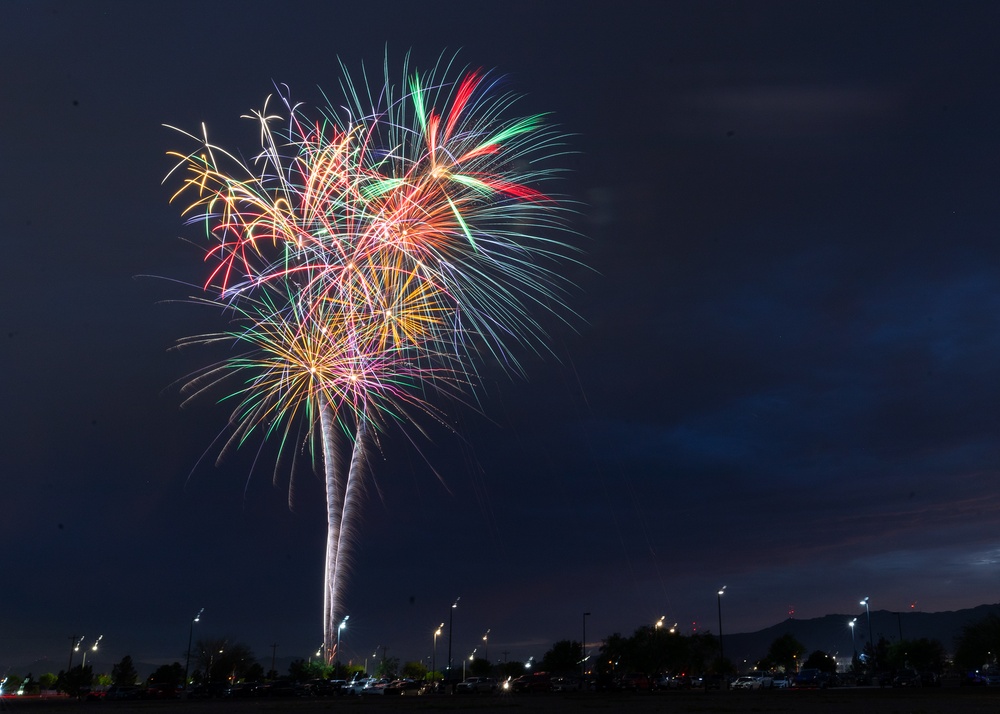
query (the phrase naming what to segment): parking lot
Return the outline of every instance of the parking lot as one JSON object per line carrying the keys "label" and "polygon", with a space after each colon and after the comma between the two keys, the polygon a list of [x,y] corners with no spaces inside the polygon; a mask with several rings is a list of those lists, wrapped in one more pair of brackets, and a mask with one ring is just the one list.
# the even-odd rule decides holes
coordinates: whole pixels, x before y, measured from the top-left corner
{"label": "parking lot", "polygon": [[839,714],[846,711],[876,711],[890,714],[916,712],[923,714],[974,714],[1000,711],[1000,690],[984,688],[885,689],[873,688],[844,688],[829,690],[795,691],[698,691],[631,694],[579,694],[426,696],[393,698],[375,697],[339,697],[328,699],[300,699],[224,701],[172,701],[80,702],[73,700],[3,699],[0,703],[0,711],[60,714],[79,711],[92,712],[110,710],[118,714],[183,712],[187,714],[231,714],[249,712],[268,714],[275,712],[344,712],[348,714],[367,712],[448,712],[456,714],[497,711],[528,714],[568,714],[606,711],[703,713],[772,712],[783,714]]}

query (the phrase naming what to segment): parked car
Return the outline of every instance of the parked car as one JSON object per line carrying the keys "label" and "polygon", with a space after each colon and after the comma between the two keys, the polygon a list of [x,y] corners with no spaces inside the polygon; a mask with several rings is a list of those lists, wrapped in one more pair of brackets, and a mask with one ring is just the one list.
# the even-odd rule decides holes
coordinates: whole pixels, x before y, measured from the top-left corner
{"label": "parked car", "polygon": [[385,687],[384,692],[385,695],[406,696],[414,696],[422,693],[423,683],[410,679],[404,679],[400,680],[395,680]]}
{"label": "parked car", "polygon": [[795,677],[791,685],[796,688],[827,688],[835,685],[836,681],[833,675],[815,668],[807,668],[801,670]]}
{"label": "parked car", "polygon": [[547,692],[551,691],[551,677],[548,673],[540,672],[524,675],[513,680],[512,684],[512,688],[515,693],[534,693]]}
{"label": "parked car", "polygon": [[459,683],[455,687],[457,693],[488,693],[495,692],[498,687],[497,681],[493,678],[485,677],[470,677]]}
{"label": "parked car", "polygon": [[556,692],[581,691],[582,687],[582,683],[580,677],[570,676],[560,676],[552,678],[550,683],[551,691]]}
{"label": "parked car", "polygon": [[348,695],[359,695],[368,684],[370,680],[367,678],[358,678],[345,683],[342,687],[342,693]]}
{"label": "parked car", "polygon": [[760,678],[756,676],[741,676],[732,681],[731,688],[734,689],[757,690],[762,688],[762,683]]}
{"label": "parked car", "polygon": [[104,693],[102,698],[106,700],[126,700],[137,699],[139,696],[139,688],[135,686],[111,685]]}
{"label": "parked car", "polygon": [[220,698],[227,696],[227,693],[230,688],[228,682],[208,682],[196,686],[188,692],[188,698],[197,699]]}
{"label": "parked car", "polygon": [[363,695],[384,695],[386,689],[389,685],[391,681],[384,679],[378,680],[370,679],[364,688],[359,692]]}
{"label": "parked car", "polygon": [[304,696],[308,695],[308,688],[299,685],[295,682],[289,679],[280,679],[269,682],[260,689],[261,696],[272,697],[291,697]]}
{"label": "parked car", "polygon": [[619,681],[619,688],[623,690],[632,691],[648,691],[651,687],[651,683],[649,677],[641,673],[630,673],[623,676]]}
{"label": "parked car", "polygon": [[147,685],[146,689],[140,692],[139,698],[146,699],[173,699],[180,698],[182,690],[180,685],[157,683]]}
{"label": "parked car", "polygon": [[662,675],[653,679],[651,683],[651,689],[659,691],[690,688],[691,684],[690,678],[685,675]]}
{"label": "parked car", "polygon": [[225,693],[225,698],[236,699],[245,699],[263,696],[267,685],[261,682],[251,681],[236,684],[228,687]]}
{"label": "parked car", "polygon": [[330,696],[341,695],[343,687],[346,685],[346,681],[341,679],[315,679],[309,681],[307,684],[312,695],[317,696]]}

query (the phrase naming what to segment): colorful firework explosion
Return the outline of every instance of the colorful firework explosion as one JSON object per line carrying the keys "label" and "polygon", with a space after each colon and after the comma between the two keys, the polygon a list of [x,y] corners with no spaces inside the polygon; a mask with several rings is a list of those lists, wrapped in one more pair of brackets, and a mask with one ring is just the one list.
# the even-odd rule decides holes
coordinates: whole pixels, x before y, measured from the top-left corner
{"label": "colorful firework explosion", "polygon": [[[231,446],[241,443],[257,430],[280,441],[281,448],[320,454],[326,476],[328,533],[324,591],[324,635],[327,654],[332,659],[349,551],[370,440],[390,419],[408,423],[419,413],[440,417],[428,397],[433,391],[459,394],[474,383],[477,361],[496,357],[506,369],[521,372],[513,348],[544,346],[545,332],[533,315],[540,310],[562,313],[568,284],[556,270],[574,251],[556,235],[565,228],[565,208],[536,187],[554,174],[542,165],[558,151],[560,136],[538,116],[504,119],[517,97],[497,90],[503,81],[481,71],[464,71],[456,82],[446,80],[453,60],[425,75],[404,66],[402,90],[391,82],[386,61],[383,85],[376,94],[366,85],[359,90],[345,70],[343,84],[348,109],[326,108],[316,120],[281,95],[282,117],[265,107],[251,116],[260,127],[261,151],[248,165],[210,141],[202,128],[197,151],[171,154],[179,161],[169,175],[184,172],[183,183],[171,200],[187,196],[186,216],[206,227],[208,273],[201,301],[218,306],[232,315],[232,330],[188,339],[181,344],[227,342],[245,348],[238,354],[193,376],[186,388],[198,395],[237,374],[244,379],[227,397],[233,401]],[[342,444],[350,444],[350,462],[345,474],[339,457]]]}

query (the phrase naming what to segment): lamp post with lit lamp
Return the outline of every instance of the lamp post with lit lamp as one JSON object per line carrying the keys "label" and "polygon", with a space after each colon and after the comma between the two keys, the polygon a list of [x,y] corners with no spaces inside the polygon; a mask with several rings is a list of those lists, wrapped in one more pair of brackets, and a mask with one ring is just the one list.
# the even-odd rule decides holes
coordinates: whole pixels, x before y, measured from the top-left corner
{"label": "lamp post with lit lamp", "polygon": [[447,677],[450,681],[453,661],[452,656],[453,624],[453,615],[458,603],[460,596],[458,596],[452,605],[449,614],[449,632],[448,655],[448,664],[447,668],[449,677]]}
{"label": "lamp post with lit lamp", "polygon": [[851,631],[852,639],[852,648],[853,654],[852,669],[857,658],[857,653],[855,635],[855,627],[857,619],[858,618],[854,618],[847,623]]}
{"label": "lamp post with lit lamp", "polygon": [[489,661],[488,654],[488,636],[491,630],[488,628],[482,639],[484,643],[484,658],[488,664]]}
{"label": "lamp post with lit lamp", "polygon": [[189,639],[186,658],[184,682],[184,690],[187,690],[189,683],[189,669],[193,632],[193,625],[200,621],[200,617],[204,610],[202,607],[191,622],[189,629]]}
{"label": "lamp post with lit lamp", "polygon": [[78,640],[76,635],[70,636],[71,643],[76,642],[71,647],[67,672],[72,669],[72,662],[74,653],[79,651],[80,646],[82,643],[85,636],[80,636]]}
{"label": "lamp post with lit lamp", "polygon": [[874,648],[871,624],[869,601],[869,596],[865,596],[860,602],[859,604],[864,605],[866,609],[869,639],[869,644],[873,667],[877,664],[876,652]]}
{"label": "lamp post with lit lamp", "polygon": [[336,671],[339,675],[339,671],[341,659],[340,649],[341,643],[341,632],[346,626],[347,621],[351,615],[346,615],[339,625],[337,631],[337,637],[336,666]]}
{"label": "lamp post with lit lamp", "polygon": [[586,661],[587,657],[586,652],[586,625],[587,617],[592,614],[589,612],[583,612],[583,637],[581,643],[581,662],[582,676],[586,677]]}
{"label": "lamp post with lit lamp", "polygon": [[[98,644],[103,637],[101,634],[95,641],[90,650],[96,652],[98,648]],[[85,648],[83,656],[81,667],[85,667],[86,663],[87,651]]]}
{"label": "lamp post with lit lamp", "polygon": [[720,652],[720,656],[719,669],[721,674],[724,664],[724,655],[723,636],[722,619],[721,598],[727,586],[723,586],[717,593],[718,601],[719,640]]}
{"label": "lamp post with lit lamp", "polygon": [[444,624],[443,621],[433,634],[432,659],[431,677],[436,687],[436,646],[437,638],[441,635]]}

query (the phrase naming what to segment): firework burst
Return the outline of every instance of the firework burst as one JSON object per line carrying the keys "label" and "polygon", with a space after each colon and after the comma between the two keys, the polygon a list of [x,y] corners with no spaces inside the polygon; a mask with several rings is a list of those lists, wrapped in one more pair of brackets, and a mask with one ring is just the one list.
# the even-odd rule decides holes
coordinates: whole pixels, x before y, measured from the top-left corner
{"label": "firework burst", "polygon": [[420,414],[441,417],[428,398],[434,391],[459,395],[472,383],[479,358],[495,357],[507,368],[520,373],[514,347],[543,347],[546,335],[534,315],[539,309],[562,314],[567,284],[557,269],[573,252],[557,233],[565,228],[563,207],[539,188],[554,172],[540,167],[559,150],[559,135],[538,116],[506,118],[517,97],[497,90],[502,81],[478,70],[460,72],[457,81],[448,80],[453,60],[422,74],[404,64],[403,83],[393,84],[386,65],[382,87],[355,84],[345,70],[342,82],[347,108],[326,108],[315,119],[281,95],[277,112],[268,106],[250,116],[260,128],[261,150],[249,165],[209,141],[204,127],[200,137],[182,132],[199,145],[190,153],[172,153],[177,162],[168,177],[182,177],[174,198],[188,201],[184,212],[190,222],[203,224],[208,242],[203,302],[217,306],[233,317],[231,330],[184,340],[182,344],[224,342],[240,347],[232,357],[197,374],[186,384],[193,397],[241,375],[226,397],[233,402],[231,447],[257,432],[279,441],[281,451],[306,449],[324,467],[328,529],[324,592],[324,636],[328,658],[332,658],[357,509],[373,437],[389,420],[410,423]]}

